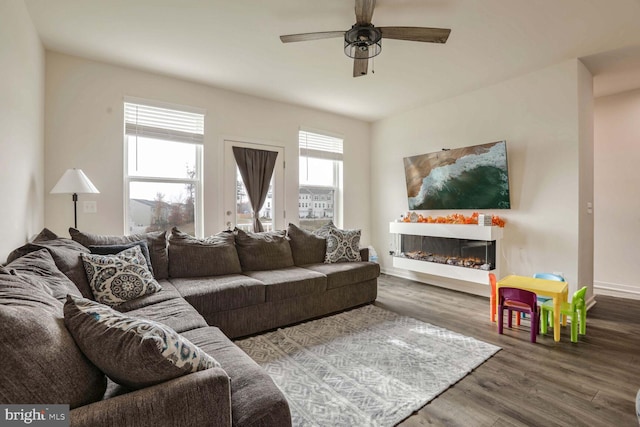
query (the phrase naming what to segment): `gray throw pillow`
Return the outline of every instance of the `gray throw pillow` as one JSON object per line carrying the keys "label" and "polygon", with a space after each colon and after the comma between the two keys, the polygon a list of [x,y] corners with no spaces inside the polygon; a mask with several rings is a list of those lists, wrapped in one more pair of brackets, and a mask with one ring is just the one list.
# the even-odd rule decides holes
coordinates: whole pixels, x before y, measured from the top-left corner
{"label": "gray throw pillow", "polygon": [[329,220],[329,222],[323,225],[317,229],[312,232],[316,235],[319,236],[326,238],[331,230],[336,230],[337,228],[334,224],[332,220]]}
{"label": "gray throw pillow", "polygon": [[169,327],[159,323],[132,317],[90,300],[69,296],[64,306],[64,322],[78,345],[85,355],[114,381],[131,388],[143,388],[194,372],[220,366],[218,362],[198,347]]}
{"label": "gray throw pillow", "polygon": [[283,268],[294,266],[291,248],[287,240],[285,231],[278,231],[254,233],[236,229],[235,234],[236,247],[243,271],[259,271]]}
{"label": "gray throw pillow", "polygon": [[47,249],[41,249],[34,252],[29,253],[13,261],[5,266],[6,272],[13,275],[22,276],[30,276],[35,278],[45,284],[51,291],[54,297],[63,303],[66,301],[67,294],[80,296],[81,293],[72,281],[58,269],[52,257]]}
{"label": "gray throw pillow", "polygon": [[294,264],[298,266],[324,262],[326,250],[326,238],[309,231],[300,228],[295,225],[290,223],[287,230],[287,235],[291,248]]}
{"label": "gray throw pillow", "polygon": [[111,306],[115,306],[142,296],[161,291],[161,286],[153,277],[147,266],[139,246],[135,245],[115,255],[81,254],[89,283],[96,301]]}
{"label": "gray throw pillow", "polygon": [[111,235],[100,235],[82,232],[74,228],[69,228],[69,233],[72,239],[77,242],[86,247],[97,245],[110,245],[128,243],[146,240],[148,245],[154,276],[158,280],[168,278],[168,258],[166,232],[162,231],[119,236]]}
{"label": "gray throw pillow", "polygon": [[351,262],[362,261],[359,249],[359,243],[361,235],[361,230],[348,230],[332,229],[328,231],[327,239],[327,243],[325,259],[325,263]]}
{"label": "gray throw pillow", "polygon": [[43,228],[43,230],[39,233],[27,244],[15,249],[8,255],[7,259],[7,263],[8,263],[38,249],[29,246],[29,243],[45,242],[45,241],[58,239],[59,237],[53,232],[47,228]]}
{"label": "gray throw pillow", "polygon": [[241,267],[235,245],[234,233],[225,231],[202,239],[196,238],[173,227],[169,239],[169,277],[178,278],[216,276],[241,273]]}
{"label": "gray throw pillow", "polygon": [[0,274],[0,347],[2,358],[0,365],[0,402],[4,404],[69,404],[72,409],[101,400],[106,390],[106,379],[104,374],[86,358],[75,343],[73,338],[65,326],[63,319],[63,304],[48,293],[46,286],[35,280],[37,276],[19,276]]}
{"label": "gray throw pillow", "polygon": [[149,270],[153,275],[153,270],[151,261],[147,242],[143,240],[129,243],[106,245],[92,245],[88,247],[88,248],[92,254],[105,255],[114,255],[119,253],[134,246],[139,246],[144,257],[146,261]]}
{"label": "gray throw pillow", "polygon": [[81,244],[70,239],[57,237],[53,239],[54,234],[45,229],[32,241],[13,251],[9,256],[7,262],[11,262],[29,253],[37,251],[41,249],[47,249],[51,255],[58,269],[71,280],[85,297],[91,297],[92,294],[87,281],[80,255],[82,253],[89,253],[89,250]]}

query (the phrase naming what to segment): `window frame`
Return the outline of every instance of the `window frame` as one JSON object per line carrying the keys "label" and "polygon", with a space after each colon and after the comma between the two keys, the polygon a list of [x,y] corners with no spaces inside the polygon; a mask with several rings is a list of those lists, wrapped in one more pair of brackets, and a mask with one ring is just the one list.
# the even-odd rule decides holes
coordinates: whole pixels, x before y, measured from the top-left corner
{"label": "window frame", "polygon": [[134,104],[144,106],[154,107],[202,115],[203,126],[202,137],[204,141],[204,130],[205,110],[191,107],[132,97],[125,97],[123,101],[123,152],[124,165],[123,169],[124,219],[124,235],[131,234],[129,221],[130,207],[130,187],[132,183],[177,184],[194,185],[195,189],[194,212],[194,228],[196,237],[203,237],[204,232],[203,215],[204,196],[203,187],[203,143],[184,142],[160,137],[153,138],[146,136],[147,138],[185,144],[195,145],[195,173],[194,178],[181,178],[135,175],[129,175],[129,135],[126,130],[126,109],[125,104]]}
{"label": "window frame", "polygon": [[[298,149],[299,153],[298,160],[300,164],[305,157],[328,160],[332,161],[333,165],[332,185],[304,184],[299,179],[298,188],[298,199],[300,202],[300,190],[303,188],[321,188],[334,191],[333,204],[330,208],[333,212],[333,221],[338,227],[342,227],[343,209],[343,182],[342,182],[344,163],[344,137],[337,134],[325,131],[307,128],[300,128],[298,134]],[[308,150],[306,155],[303,154],[303,148],[301,134],[303,132],[323,138],[340,140],[340,152],[326,151],[327,157],[309,155],[309,151],[313,152],[314,150]],[[318,195],[314,195],[310,198],[312,202],[308,203],[309,207],[313,209],[313,206],[321,202]],[[300,209],[298,209],[298,221],[305,219],[300,217]]]}

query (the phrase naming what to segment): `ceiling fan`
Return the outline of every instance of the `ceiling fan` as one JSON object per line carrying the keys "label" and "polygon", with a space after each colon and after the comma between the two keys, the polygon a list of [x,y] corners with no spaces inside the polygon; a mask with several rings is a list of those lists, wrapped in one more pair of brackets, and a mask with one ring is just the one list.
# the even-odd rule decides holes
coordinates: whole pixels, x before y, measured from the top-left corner
{"label": "ceiling fan", "polygon": [[366,76],[368,69],[368,60],[381,52],[381,42],[382,38],[401,40],[437,43],[445,43],[449,36],[451,29],[416,27],[375,27],[371,22],[376,0],[355,0],[355,8],[356,22],[348,31],[335,31],[319,32],[285,35],[280,36],[281,42],[286,43],[340,37],[344,37],[344,50],[346,55],[354,59],[353,77]]}

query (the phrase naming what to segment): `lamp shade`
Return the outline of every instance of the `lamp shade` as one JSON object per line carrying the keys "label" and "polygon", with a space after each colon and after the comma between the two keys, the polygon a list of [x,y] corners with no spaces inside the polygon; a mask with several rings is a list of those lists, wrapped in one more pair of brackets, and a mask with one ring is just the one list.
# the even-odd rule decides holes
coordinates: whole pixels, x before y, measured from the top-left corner
{"label": "lamp shade", "polygon": [[88,193],[99,193],[98,189],[93,184],[81,169],[77,169],[68,169],[58,181],[50,192],[51,193],[63,193],[67,194]]}

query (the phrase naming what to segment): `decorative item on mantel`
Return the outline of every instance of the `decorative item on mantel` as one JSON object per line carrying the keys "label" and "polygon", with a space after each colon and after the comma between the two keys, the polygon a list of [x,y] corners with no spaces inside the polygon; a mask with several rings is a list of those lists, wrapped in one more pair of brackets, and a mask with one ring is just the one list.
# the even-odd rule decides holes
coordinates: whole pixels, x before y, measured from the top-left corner
{"label": "decorative item on mantel", "polygon": [[497,226],[501,228],[505,227],[505,220],[497,215],[488,215],[475,212],[470,216],[466,216],[463,214],[453,214],[446,216],[439,216],[435,217],[429,216],[426,217],[415,212],[408,212],[405,216],[401,216],[401,222],[422,223],[454,224],[472,224],[488,226]]}
{"label": "decorative item on mantel", "polygon": [[477,222],[479,226],[492,226],[493,221],[491,215],[481,214],[479,214],[477,218]]}

